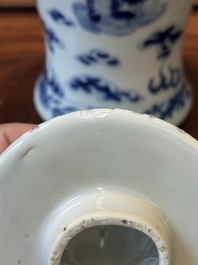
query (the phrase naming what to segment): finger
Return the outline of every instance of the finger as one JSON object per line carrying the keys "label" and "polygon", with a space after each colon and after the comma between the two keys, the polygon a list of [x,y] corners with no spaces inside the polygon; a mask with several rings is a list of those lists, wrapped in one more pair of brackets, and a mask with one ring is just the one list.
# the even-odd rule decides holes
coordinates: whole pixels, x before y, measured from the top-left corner
{"label": "finger", "polygon": [[35,127],[37,125],[33,124],[32,124],[14,123],[10,123],[6,124],[1,124],[0,127],[0,153],[1,153],[13,142],[23,134],[29,130]]}

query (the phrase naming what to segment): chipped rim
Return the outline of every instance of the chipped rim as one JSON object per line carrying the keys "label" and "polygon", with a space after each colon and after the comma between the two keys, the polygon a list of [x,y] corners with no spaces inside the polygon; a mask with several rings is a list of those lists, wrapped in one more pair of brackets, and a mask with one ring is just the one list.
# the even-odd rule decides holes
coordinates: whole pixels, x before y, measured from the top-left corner
{"label": "chipped rim", "polygon": [[56,117],[48,121],[46,121],[36,126],[32,129],[25,133],[11,144],[0,156],[0,165],[3,160],[10,152],[14,153],[17,147],[25,141],[27,143],[28,139],[35,134],[45,130],[45,129],[50,130],[53,126],[57,126],[61,127],[65,120],[70,121],[77,119],[85,119],[83,120],[92,119],[100,119],[107,118],[115,116],[114,118],[119,118],[119,114],[126,119],[132,119],[140,124],[144,124],[146,126],[153,126],[160,130],[173,135],[177,137],[197,150],[198,150],[198,141],[193,137],[178,127],[164,120],[162,120],[154,116],[146,114],[137,113],[133,111],[125,109],[116,109],[100,108],[98,109],[91,109],[79,111],[74,112]]}

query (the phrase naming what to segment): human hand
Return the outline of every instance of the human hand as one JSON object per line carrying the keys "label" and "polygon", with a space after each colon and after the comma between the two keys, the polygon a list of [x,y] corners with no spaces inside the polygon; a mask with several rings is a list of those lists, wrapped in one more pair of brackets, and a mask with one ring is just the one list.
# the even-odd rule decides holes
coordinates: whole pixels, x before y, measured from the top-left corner
{"label": "human hand", "polygon": [[4,124],[0,124],[0,154],[13,142],[23,134],[29,130],[35,127],[37,125],[33,124],[17,123],[8,123]]}

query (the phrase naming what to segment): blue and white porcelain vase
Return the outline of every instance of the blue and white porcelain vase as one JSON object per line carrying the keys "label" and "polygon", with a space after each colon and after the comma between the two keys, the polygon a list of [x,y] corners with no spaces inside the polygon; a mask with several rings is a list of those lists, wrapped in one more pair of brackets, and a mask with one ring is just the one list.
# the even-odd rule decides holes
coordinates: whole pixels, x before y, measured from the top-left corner
{"label": "blue and white porcelain vase", "polygon": [[39,78],[36,83],[34,97],[36,108],[42,118],[46,120],[62,114],[78,110],[94,108],[116,108],[129,109],[141,113],[145,113],[153,115],[177,125],[182,122],[189,112],[192,101],[191,89],[183,71],[182,58],[182,47],[183,35],[187,20],[192,4],[192,0],[37,0],[37,6],[41,18],[45,36],[46,58],[45,72]]}

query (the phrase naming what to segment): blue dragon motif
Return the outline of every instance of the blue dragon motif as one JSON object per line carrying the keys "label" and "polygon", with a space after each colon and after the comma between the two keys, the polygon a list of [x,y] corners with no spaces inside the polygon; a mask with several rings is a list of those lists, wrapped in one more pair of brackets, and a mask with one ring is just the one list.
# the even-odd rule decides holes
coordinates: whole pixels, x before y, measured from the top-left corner
{"label": "blue dragon motif", "polygon": [[121,90],[119,87],[105,80],[98,77],[82,76],[81,77],[77,77],[72,80],[70,84],[71,89],[76,90],[80,90],[87,94],[98,93],[100,96],[101,101],[113,101],[119,103],[125,102],[126,101],[135,103],[143,100],[143,97],[141,96],[137,93],[132,91],[130,92]]}
{"label": "blue dragon motif", "polygon": [[[80,110],[72,105],[72,103],[67,106],[62,106],[62,101],[61,99],[63,95],[60,91],[55,81],[46,79],[48,78],[46,76],[45,74],[41,79],[38,86],[39,95],[39,99],[42,105],[46,110],[50,112],[51,118],[53,118],[61,115],[79,110]],[[54,91],[55,93],[51,92]],[[58,94],[58,98],[57,96]]]}
{"label": "blue dragon motif", "polygon": [[65,98],[66,94],[63,90],[59,84],[53,70],[51,68],[50,73],[45,71],[38,83],[38,99],[45,110],[49,112],[50,113],[50,117],[53,118],[57,116],[83,109],[91,108],[92,107],[84,106],[80,106],[73,101],[66,98],[66,101]]}
{"label": "blue dragon motif", "polygon": [[62,89],[60,87],[54,76],[51,77],[47,76],[46,72],[45,72],[40,81],[39,86],[39,94],[40,100],[42,103],[42,104],[46,109],[50,107],[51,104],[59,104],[61,99],[64,95],[64,93]]}
{"label": "blue dragon motif", "polygon": [[182,76],[181,71],[179,68],[175,68],[168,66],[167,69],[167,74],[164,73],[162,69],[163,68],[160,68],[159,73],[159,80],[157,83],[154,78],[152,78],[149,80],[148,87],[149,91],[153,94],[157,94],[161,92],[162,91],[166,91],[170,89],[175,89],[180,85]]}
{"label": "blue dragon motif", "polygon": [[182,36],[183,32],[182,29],[181,29],[174,25],[172,25],[167,28],[163,30],[159,30],[153,33],[145,40],[138,46],[141,49],[148,49],[148,48],[153,46],[157,48],[156,53],[157,51],[157,58],[158,60],[162,60],[168,57],[171,53],[172,47],[178,40]]}
{"label": "blue dragon motif", "polygon": [[164,120],[172,118],[173,115],[175,111],[180,111],[178,110],[183,109],[186,103],[186,101],[190,96],[191,95],[186,83],[184,81],[181,85],[180,89],[176,92],[174,96],[167,101],[164,102],[160,104],[161,103],[158,103],[154,104],[151,108],[145,111],[146,114],[152,115]]}
{"label": "blue dragon motif", "polygon": [[156,20],[164,14],[167,9],[167,3],[161,0],[108,0],[104,1],[98,0],[86,0],[86,4],[78,3],[73,3],[73,9],[76,16],[78,20],[80,25],[86,30],[93,33],[98,34],[104,33],[105,34],[117,36],[124,36],[132,34],[140,28],[150,24]]}

